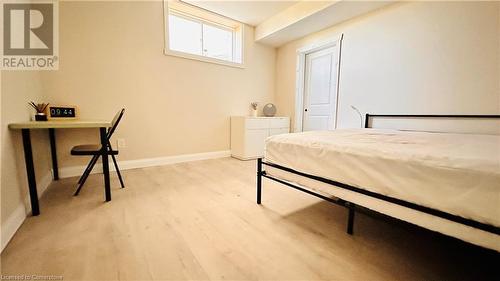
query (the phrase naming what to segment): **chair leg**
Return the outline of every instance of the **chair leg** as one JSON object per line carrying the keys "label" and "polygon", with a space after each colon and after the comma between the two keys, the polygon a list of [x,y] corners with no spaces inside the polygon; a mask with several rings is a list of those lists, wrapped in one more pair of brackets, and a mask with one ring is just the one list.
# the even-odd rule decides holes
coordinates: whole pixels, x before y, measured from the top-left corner
{"label": "chair leg", "polygon": [[123,188],[125,187],[123,182],[121,174],[119,169],[117,163],[115,156],[116,155],[111,155],[112,157],[113,162],[119,179],[122,189]]}
{"label": "chair leg", "polygon": [[84,184],[91,172],[97,161],[98,157],[97,156],[96,161],[91,162],[88,168],[89,168],[88,171],[86,170],[87,173],[84,172],[84,175],[82,175],[82,180],[78,185],[78,187],[75,193],[74,192],[74,196],[78,196],[78,195]]}
{"label": "chair leg", "polygon": [[86,178],[86,174],[91,172],[91,166],[95,165],[99,157],[99,155],[94,155],[91,160],[88,164],[81,177],[79,178],[78,183],[80,184],[82,181],[85,176]]}

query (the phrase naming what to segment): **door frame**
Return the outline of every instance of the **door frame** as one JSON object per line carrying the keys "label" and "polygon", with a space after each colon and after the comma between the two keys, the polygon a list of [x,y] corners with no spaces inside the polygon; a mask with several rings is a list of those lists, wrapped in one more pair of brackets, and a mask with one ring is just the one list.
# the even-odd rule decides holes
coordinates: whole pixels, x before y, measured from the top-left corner
{"label": "door frame", "polygon": [[294,132],[303,132],[303,112],[305,88],[306,60],[306,55],[327,48],[338,45],[337,52],[338,61],[336,83],[336,105],[334,127],[335,129],[337,126],[337,120],[339,100],[340,64],[341,66],[341,54],[343,35],[342,35],[322,41],[310,44],[297,49],[296,76],[295,110],[294,119]]}

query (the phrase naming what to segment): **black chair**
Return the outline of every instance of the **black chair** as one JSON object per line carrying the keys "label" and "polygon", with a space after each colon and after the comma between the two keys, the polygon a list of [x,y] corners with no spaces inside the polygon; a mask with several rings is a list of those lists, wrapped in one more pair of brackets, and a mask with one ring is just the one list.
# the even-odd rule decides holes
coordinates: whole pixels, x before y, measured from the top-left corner
{"label": "black chair", "polygon": [[[86,144],[76,146],[71,149],[71,155],[78,156],[93,156],[79,180],[78,183],[78,187],[73,196],[77,196],[82,188],[84,184],[101,155],[101,144]],[[116,115],[112,121],[111,126],[108,130],[107,135],[107,150],[109,155],[111,155],[122,189],[124,185],[122,178],[115,156],[115,155],[119,154],[117,150],[113,150],[109,140],[116,129],[124,113],[125,109],[121,109]]]}

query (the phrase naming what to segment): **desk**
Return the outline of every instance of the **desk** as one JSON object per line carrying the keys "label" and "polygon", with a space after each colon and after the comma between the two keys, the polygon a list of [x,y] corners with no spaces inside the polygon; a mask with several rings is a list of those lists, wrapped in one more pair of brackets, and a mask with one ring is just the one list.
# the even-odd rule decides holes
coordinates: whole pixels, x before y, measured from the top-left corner
{"label": "desk", "polygon": [[39,129],[48,129],[49,135],[54,180],[59,180],[56,148],[55,133],[55,129],[91,128],[99,128],[100,132],[100,141],[102,145],[102,162],[105,186],[105,197],[106,201],[110,201],[111,197],[108,155],[106,147],[107,143],[107,128],[111,127],[111,122],[99,120],[68,120],[64,121],[35,121],[16,123],[12,123],[8,125],[9,129],[22,131],[22,135],[27,177],[32,211],[32,215],[36,216],[40,214],[35,175],[30,134],[30,130]]}

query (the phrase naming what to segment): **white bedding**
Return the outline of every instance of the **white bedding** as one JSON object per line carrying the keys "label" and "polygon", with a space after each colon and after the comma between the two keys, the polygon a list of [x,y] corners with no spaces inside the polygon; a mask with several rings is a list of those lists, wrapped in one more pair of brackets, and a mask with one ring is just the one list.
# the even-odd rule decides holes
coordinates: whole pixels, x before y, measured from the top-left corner
{"label": "white bedding", "polygon": [[[318,176],[363,188],[372,191],[496,226],[500,226],[500,136],[444,133],[432,133],[373,129],[341,129],[333,131],[317,131],[291,134],[277,135],[268,138],[266,142],[265,160],[277,164],[305,173]],[[335,186],[328,187],[323,184],[266,167],[266,171],[270,174],[306,186],[314,185],[331,194],[338,197],[352,192],[339,191]],[[491,239],[490,243],[500,243],[498,235],[479,231]],[[420,225],[432,222],[429,216],[424,214],[428,219],[421,219]],[[435,228],[443,227],[423,225],[428,228],[451,234]],[[464,226],[455,226],[455,232],[461,232]],[[500,244],[492,248],[500,249]],[[355,193],[348,196],[360,196]],[[436,218],[439,225],[441,219]],[[458,237],[465,240],[471,239]]]}

